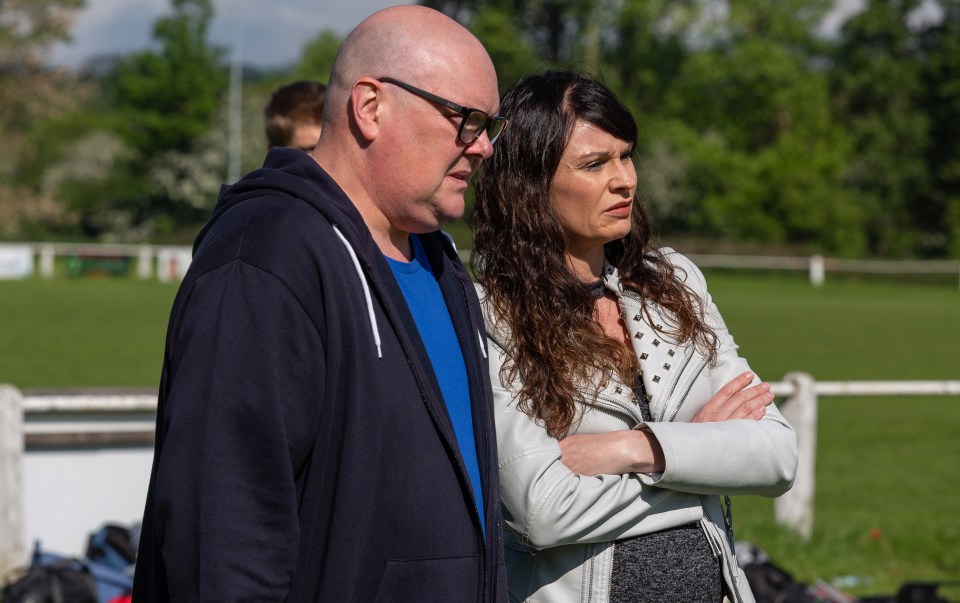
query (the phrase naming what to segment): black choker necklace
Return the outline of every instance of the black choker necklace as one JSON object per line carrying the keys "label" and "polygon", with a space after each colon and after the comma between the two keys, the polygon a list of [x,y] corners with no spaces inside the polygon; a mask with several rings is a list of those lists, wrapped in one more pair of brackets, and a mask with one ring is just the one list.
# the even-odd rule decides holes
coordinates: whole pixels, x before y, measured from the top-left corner
{"label": "black choker necklace", "polygon": [[590,294],[594,298],[599,298],[603,297],[606,293],[606,288],[605,288],[602,276],[600,279],[591,283],[587,284]]}

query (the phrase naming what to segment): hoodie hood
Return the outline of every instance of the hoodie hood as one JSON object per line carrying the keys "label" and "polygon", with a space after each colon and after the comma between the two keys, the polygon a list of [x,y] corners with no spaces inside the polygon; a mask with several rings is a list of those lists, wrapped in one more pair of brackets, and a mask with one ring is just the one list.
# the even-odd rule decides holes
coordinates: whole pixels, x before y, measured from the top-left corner
{"label": "hoodie hood", "polygon": [[261,168],[251,172],[234,184],[223,186],[216,204],[209,219],[197,236],[193,249],[195,256],[212,226],[230,209],[248,200],[270,196],[292,197],[306,203],[322,214],[349,242],[361,258],[379,252],[362,218],[351,201],[340,187],[310,155],[298,149],[284,148],[274,148],[269,151]]}
{"label": "hoodie hood", "polygon": [[250,173],[233,185],[223,187],[210,218],[198,235],[193,248],[194,257],[198,253],[212,228],[228,211],[246,201],[274,196],[306,203],[325,217],[348,254],[364,294],[368,319],[376,347],[378,358],[382,358],[380,335],[367,274],[372,271],[369,259],[380,252],[362,218],[348,197],[335,181],[322,169],[310,155],[298,149],[276,148],[268,152],[263,167]]}

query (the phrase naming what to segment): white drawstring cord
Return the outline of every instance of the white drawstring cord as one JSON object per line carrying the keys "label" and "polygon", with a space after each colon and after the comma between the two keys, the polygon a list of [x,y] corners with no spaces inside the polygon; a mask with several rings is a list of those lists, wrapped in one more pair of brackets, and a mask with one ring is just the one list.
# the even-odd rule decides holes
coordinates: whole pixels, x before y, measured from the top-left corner
{"label": "white drawstring cord", "polygon": [[377,350],[378,358],[382,358],[381,343],[376,318],[368,285],[354,250],[347,240],[337,227],[333,224],[332,228],[347,250],[350,256],[357,274],[361,282],[367,306],[368,316]]}

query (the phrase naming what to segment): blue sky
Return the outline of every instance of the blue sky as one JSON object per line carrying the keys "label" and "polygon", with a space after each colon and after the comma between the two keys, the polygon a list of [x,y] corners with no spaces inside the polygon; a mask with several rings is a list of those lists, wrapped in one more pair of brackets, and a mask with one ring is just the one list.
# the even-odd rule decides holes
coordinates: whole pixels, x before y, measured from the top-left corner
{"label": "blue sky", "polygon": [[[212,42],[231,47],[236,17],[242,16],[243,52],[244,62],[263,67],[281,66],[293,62],[298,56],[303,45],[321,31],[328,28],[344,35],[364,18],[375,11],[392,5],[411,3],[397,0],[214,0],[216,16],[210,32]],[[51,52],[48,62],[71,68],[81,67],[87,61],[98,56],[147,48],[151,42],[151,27],[157,17],[170,11],[170,0],[86,0],[86,7],[77,13],[72,30],[72,43],[57,45]]]}

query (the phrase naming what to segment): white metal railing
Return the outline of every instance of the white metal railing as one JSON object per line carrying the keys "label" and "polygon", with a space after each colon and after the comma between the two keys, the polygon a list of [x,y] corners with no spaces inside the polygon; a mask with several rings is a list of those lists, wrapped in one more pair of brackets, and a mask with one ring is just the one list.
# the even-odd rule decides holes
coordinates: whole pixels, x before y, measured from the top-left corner
{"label": "white metal railing", "polygon": [[[692,253],[687,256],[700,268],[771,270],[807,272],[810,283],[815,286],[822,286],[828,272],[841,273],[859,273],[893,275],[926,274],[935,274],[956,275],[960,286],[960,261],[952,260],[876,260],[870,259],[860,260],[833,258],[827,258],[820,255],[807,256],[761,256],[743,255],[697,254]],[[469,261],[470,250],[459,250],[459,257],[465,263]]]}
{"label": "white metal railing", "polygon": [[[814,286],[822,286],[828,272],[899,275],[912,274],[956,274],[960,288],[960,260],[863,260],[827,258],[820,255],[806,256],[764,256],[708,254],[689,254],[690,259],[702,268],[777,270],[807,272],[809,280]],[[142,279],[159,278],[163,280],[178,280],[182,278],[191,260],[191,247],[166,245],[35,242],[31,243],[0,244],[0,251],[6,246],[32,249],[37,270],[42,277],[49,278],[54,275],[57,256],[92,258],[105,258],[118,257],[136,259],[136,275]],[[461,261],[469,262],[470,250],[459,250]]]}
{"label": "white metal railing", "polygon": [[[152,447],[157,398],[155,393],[143,391],[117,391],[29,392],[25,395],[11,386],[0,385],[0,533],[13,536],[0,539],[0,573],[25,555],[25,544],[19,536],[23,517],[24,451],[33,447],[46,449],[75,447],[118,446]],[[796,430],[800,455],[797,477],[793,488],[774,502],[775,521],[809,538],[813,526],[818,396],[960,396],[960,381],[834,381],[818,382],[806,373],[793,372],[771,385],[774,394],[785,398],[780,410]]]}
{"label": "white metal railing", "polygon": [[[86,392],[64,393],[27,393],[22,402],[24,421],[22,430],[25,447],[38,446],[58,447],[102,445],[152,445],[153,441],[157,401],[156,394],[137,391],[102,391],[98,393]],[[83,417],[83,423],[77,422],[79,417]]]}
{"label": "white metal railing", "polygon": [[44,278],[52,278],[56,270],[56,257],[78,258],[78,260],[109,259],[113,258],[125,261],[135,261],[135,271],[138,278],[146,280],[156,277],[165,281],[182,279],[191,260],[192,250],[191,246],[135,244],[69,243],[55,242],[0,244],[0,249],[29,247],[32,251],[33,261],[40,276]]}
{"label": "white metal railing", "polygon": [[775,521],[797,532],[807,540],[813,531],[814,506],[818,396],[844,397],[849,396],[960,396],[960,381],[834,381],[816,382],[809,374],[796,372],[787,374],[782,382],[771,384],[775,395],[787,397],[780,410],[797,432],[799,459],[797,477],[792,489],[774,501]]}
{"label": "white metal railing", "polygon": [[[8,569],[22,566],[27,560],[26,539],[38,538],[57,552],[81,555],[83,538],[101,522],[108,520],[132,520],[141,516],[152,454],[157,401],[156,390],[126,390],[22,392],[12,386],[0,384],[0,576]],[[67,507],[62,506],[64,498],[71,502]]]}
{"label": "white metal railing", "polygon": [[958,287],[960,287],[960,261],[947,260],[864,260],[828,258],[818,255],[807,257],[779,256],[748,256],[689,254],[690,259],[701,268],[731,268],[806,271],[811,284],[815,286],[823,286],[827,272],[880,274],[891,275],[922,274],[950,274],[958,276]]}

